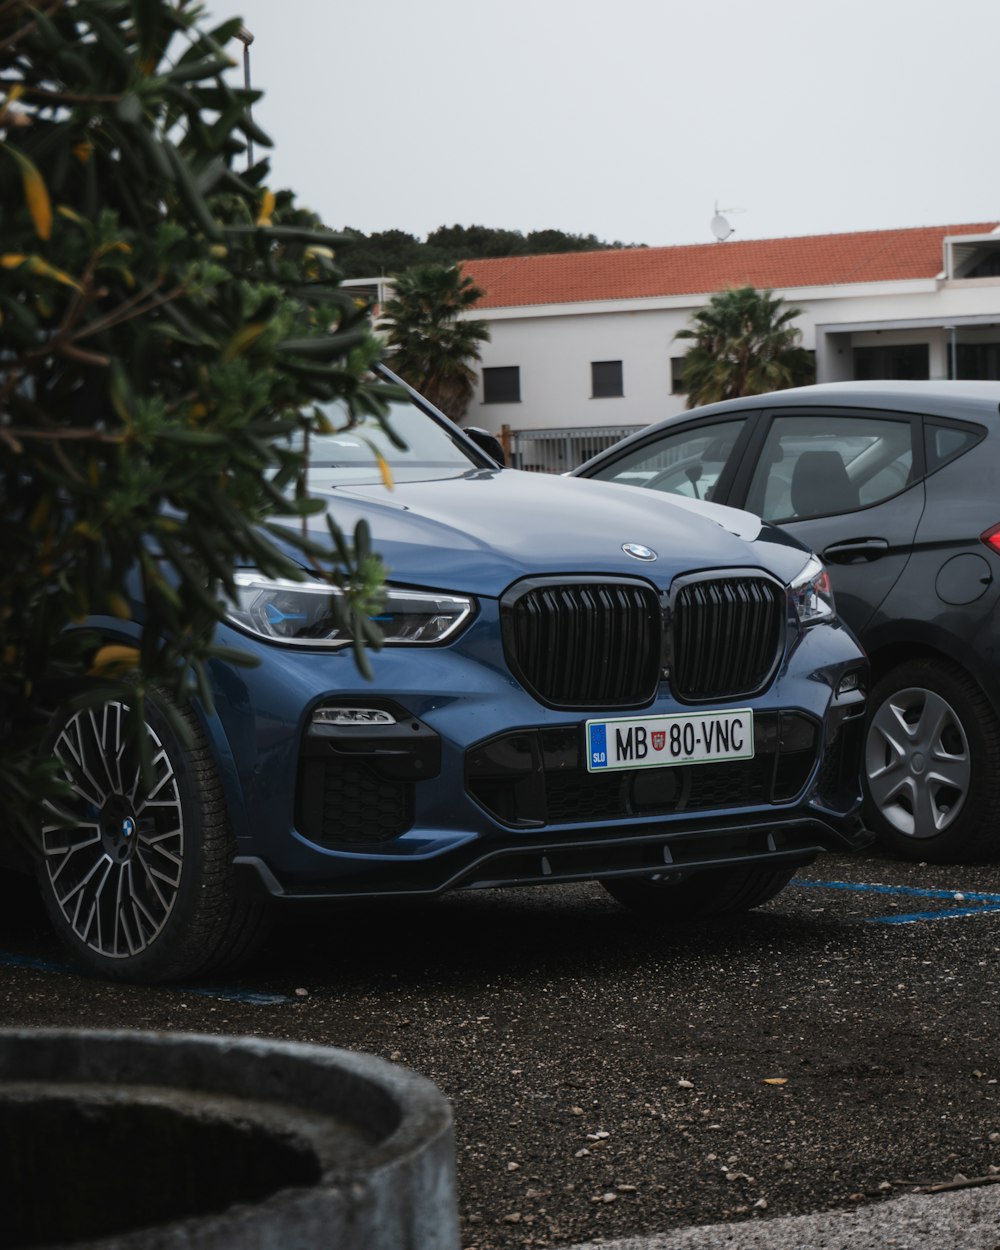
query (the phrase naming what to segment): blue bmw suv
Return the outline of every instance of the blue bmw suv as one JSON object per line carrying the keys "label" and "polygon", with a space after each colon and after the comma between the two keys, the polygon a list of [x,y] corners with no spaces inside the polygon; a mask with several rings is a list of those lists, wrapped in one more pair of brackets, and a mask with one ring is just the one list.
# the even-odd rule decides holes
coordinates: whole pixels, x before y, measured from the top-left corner
{"label": "blue bmw suv", "polygon": [[[741,911],[766,902],[821,851],[862,846],[859,775],[868,663],[836,613],[826,571],[798,541],[748,514],[705,502],[626,491],[615,485],[503,469],[476,441],[414,394],[391,405],[390,424],[407,446],[398,449],[374,420],[313,439],[308,482],[346,533],[365,517],[388,574],[372,681],[359,673],[327,583],[271,580],[245,568],[219,641],[255,655],[255,668],[213,663],[214,708],[185,707],[192,742],[182,745],[155,706],[147,721],[157,780],[144,790],[124,729],[125,705],[64,713],[52,740],[74,789],[73,822],[45,825],[39,875],[46,908],[76,957],[106,977],[154,981],[207,973],[254,950],[274,909],[308,902],[434,896],[450,890],[597,880],[621,903],[674,923]],[[395,489],[386,490],[372,447],[391,465]],[[97,621],[111,637],[129,638],[120,621]]]}

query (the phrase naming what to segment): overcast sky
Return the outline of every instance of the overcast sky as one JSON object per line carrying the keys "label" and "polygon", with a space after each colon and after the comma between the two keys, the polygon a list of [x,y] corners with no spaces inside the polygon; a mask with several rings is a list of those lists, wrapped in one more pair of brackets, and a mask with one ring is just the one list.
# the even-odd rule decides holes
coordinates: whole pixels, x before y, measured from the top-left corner
{"label": "overcast sky", "polygon": [[289,187],[330,226],[373,231],[400,228],[421,238],[440,225],[475,224],[527,231],[548,228],[649,245],[709,242],[715,205],[725,211],[737,239],[1000,220],[1000,171],[996,143],[1000,80],[996,59],[1000,22],[998,0],[841,0],[835,5],[807,0],[347,0],[204,0],[213,19],[241,15],[255,37],[251,50],[252,84],[266,92],[254,115],[273,140],[271,187]]}

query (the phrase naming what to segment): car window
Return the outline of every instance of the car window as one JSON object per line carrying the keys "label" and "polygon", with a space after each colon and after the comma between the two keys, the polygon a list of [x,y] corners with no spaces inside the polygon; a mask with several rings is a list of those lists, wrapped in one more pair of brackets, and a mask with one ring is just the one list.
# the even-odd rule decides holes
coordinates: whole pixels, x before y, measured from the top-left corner
{"label": "car window", "polygon": [[[377,482],[383,479],[378,457],[389,466],[395,480],[406,481],[470,471],[479,467],[467,451],[444,427],[408,400],[389,401],[387,421],[392,432],[404,445],[399,447],[375,416],[360,415],[352,421],[346,409],[338,404],[319,405],[332,429],[328,434],[311,434],[309,440],[309,480],[311,485],[322,488],[355,483]],[[300,436],[297,432],[289,441],[299,446]]]}
{"label": "car window", "polygon": [[695,427],[688,427],[645,443],[603,467],[592,476],[600,479],[682,495],[690,498],[709,499],[744,424],[744,418]]}
{"label": "car window", "polygon": [[971,448],[985,436],[986,430],[979,426],[963,426],[925,421],[925,442],[928,471],[932,472]]}
{"label": "car window", "polygon": [[774,417],[763,445],[751,482],[745,507],[772,522],[846,512],[878,502],[903,490],[912,480],[913,462],[912,429],[910,420],[863,415],[847,417],[816,413]]}

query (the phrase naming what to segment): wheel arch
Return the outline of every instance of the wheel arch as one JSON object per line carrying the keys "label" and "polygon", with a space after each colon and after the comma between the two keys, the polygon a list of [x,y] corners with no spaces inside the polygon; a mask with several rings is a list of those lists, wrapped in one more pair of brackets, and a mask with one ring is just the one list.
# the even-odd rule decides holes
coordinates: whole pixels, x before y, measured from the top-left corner
{"label": "wheel arch", "polygon": [[923,622],[891,622],[892,628],[876,629],[862,641],[871,663],[871,687],[894,668],[914,660],[929,660],[953,669],[958,667],[977,684],[997,715],[1000,716],[1000,679],[975,649],[970,647],[953,633]]}
{"label": "wheel arch", "polygon": [[[193,698],[190,702],[214,759],[224,794],[226,807],[232,831],[238,841],[250,837],[250,826],[240,774],[240,765],[224,721],[216,707],[209,711],[199,699]],[[72,627],[95,632],[99,635],[99,645],[138,645],[141,639],[142,624],[108,616],[89,617],[85,625]]]}

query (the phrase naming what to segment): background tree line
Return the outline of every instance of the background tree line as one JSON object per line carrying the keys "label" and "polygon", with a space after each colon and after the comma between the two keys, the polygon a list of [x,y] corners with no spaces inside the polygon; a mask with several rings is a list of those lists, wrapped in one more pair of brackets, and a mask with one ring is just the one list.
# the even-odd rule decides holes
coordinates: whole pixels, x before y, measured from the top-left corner
{"label": "background tree line", "polygon": [[523,232],[476,225],[439,226],[422,241],[405,231],[395,229],[368,234],[354,227],[344,227],[337,248],[337,264],[344,278],[356,278],[399,273],[407,269],[430,264],[451,266],[463,260],[512,256],[622,249],[647,245],[602,241],[592,234],[573,234],[554,229]]}

